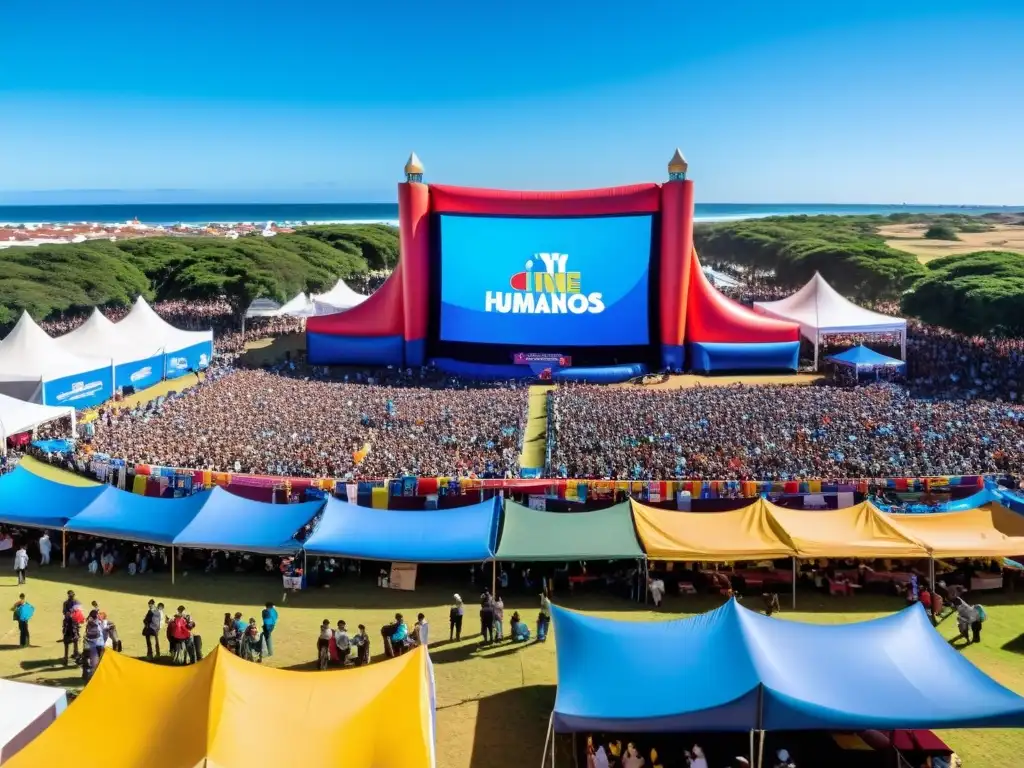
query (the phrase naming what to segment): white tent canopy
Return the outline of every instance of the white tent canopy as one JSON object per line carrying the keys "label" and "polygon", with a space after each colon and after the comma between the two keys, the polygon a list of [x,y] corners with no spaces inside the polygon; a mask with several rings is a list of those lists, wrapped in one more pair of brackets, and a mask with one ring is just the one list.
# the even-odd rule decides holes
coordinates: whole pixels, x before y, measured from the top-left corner
{"label": "white tent canopy", "polygon": [[321,315],[332,314],[349,309],[365,301],[367,297],[354,291],[340,278],[337,283],[328,291],[322,294],[316,294],[311,297],[315,308],[315,315]]}
{"label": "white tent canopy", "polygon": [[256,298],[249,306],[245,314],[245,318],[274,317],[279,316],[281,308],[280,303],[268,298]]}
{"label": "white tent canopy", "polygon": [[899,333],[901,340],[901,359],[906,360],[906,320],[889,316],[860,307],[847,299],[830,286],[817,271],[812,279],[796,293],[782,300],[769,302],[753,302],[754,310],[762,314],[800,324],[802,335],[814,344],[816,369],[821,336],[829,334],[884,333]]}
{"label": "white tent canopy", "polygon": [[167,354],[178,352],[202,343],[213,343],[213,330],[201,331],[188,331],[179,329],[166,322],[152,309],[144,299],[140,296],[127,316],[115,324],[116,328],[128,342],[145,346],[155,345]]}
{"label": "white tent canopy", "polygon": [[115,366],[124,365],[153,357],[162,354],[163,349],[157,341],[151,340],[140,342],[131,340],[96,307],[88,320],[76,329],[54,339],[55,343],[69,352],[94,356],[105,354],[111,357]]}
{"label": "white tent canopy", "polygon": [[[74,352],[70,352],[59,344],[34,322],[27,312],[23,313],[17,324],[0,344],[0,392],[25,400],[42,401],[43,386],[47,382],[110,368],[112,364],[110,356],[102,357],[80,356]],[[105,375],[108,380],[111,375],[108,370]]]}
{"label": "white tent canopy", "polygon": [[278,316],[307,317],[314,315],[316,311],[313,302],[304,292],[301,292],[279,308]]}
{"label": "white tent canopy", "polygon": [[14,754],[29,743],[57,718],[67,708],[67,697],[65,689],[59,687],[39,685],[0,679],[0,763],[5,762]]}
{"label": "white tent canopy", "polygon": [[6,440],[12,435],[31,431],[43,424],[70,416],[71,422],[71,435],[75,434],[75,408],[68,406],[50,406],[29,402],[5,395],[0,393],[0,454],[6,453]]}

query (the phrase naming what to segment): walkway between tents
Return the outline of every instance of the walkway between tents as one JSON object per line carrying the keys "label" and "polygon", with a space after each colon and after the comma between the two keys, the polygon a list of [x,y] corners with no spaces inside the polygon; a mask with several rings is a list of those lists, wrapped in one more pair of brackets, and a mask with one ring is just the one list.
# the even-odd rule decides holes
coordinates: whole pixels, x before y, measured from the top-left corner
{"label": "walkway between tents", "polygon": [[548,393],[554,388],[550,385],[534,385],[530,387],[527,421],[520,460],[521,469],[543,472],[546,462],[548,417],[547,416],[547,403]]}

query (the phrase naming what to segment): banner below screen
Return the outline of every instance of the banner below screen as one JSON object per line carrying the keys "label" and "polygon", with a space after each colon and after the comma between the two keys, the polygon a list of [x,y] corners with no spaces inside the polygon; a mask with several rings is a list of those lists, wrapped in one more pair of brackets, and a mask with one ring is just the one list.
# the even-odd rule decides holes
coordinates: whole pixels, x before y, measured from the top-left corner
{"label": "banner below screen", "polygon": [[571,218],[523,218],[441,215],[440,220],[441,242],[441,286],[440,339],[451,342],[570,347],[643,345],[649,343],[649,267],[652,237],[652,217],[647,215]]}

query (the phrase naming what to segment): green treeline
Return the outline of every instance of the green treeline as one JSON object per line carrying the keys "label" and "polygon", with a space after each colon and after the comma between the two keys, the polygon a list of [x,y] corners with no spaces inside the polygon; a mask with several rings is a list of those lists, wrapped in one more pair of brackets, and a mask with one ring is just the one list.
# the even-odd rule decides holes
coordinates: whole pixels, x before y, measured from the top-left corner
{"label": "green treeline", "polygon": [[748,220],[697,227],[694,234],[695,244],[703,263],[736,266],[756,274],[774,274],[773,280],[787,288],[798,289],[818,271],[830,283],[847,295],[866,300],[894,299],[925,274],[925,269],[914,255],[889,247],[877,232],[878,224],[890,222],[882,217],[797,216]]}
{"label": "green treeline", "polygon": [[339,278],[346,278],[376,269],[393,268],[399,256],[398,229],[384,225],[338,225],[300,228],[295,234],[281,234],[267,239],[257,233],[232,240],[226,238],[170,236],[0,249],[0,324],[11,324],[25,309],[38,320],[63,311],[102,306],[128,305],[140,294],[151,300],[174,299],[205,299],[225,296],[239,314],[258,296],[284,301],[301,291],[325,291]]}
{"label": "green treeline", "polygon": [[761,276],[794,291],[808,281],[816,270],[841,293],[859,301],[900,300],[903,313],[926,322],[971,334],[1024,335],[1024,254],[992,251],[946,256],[923,264],[912,254],[889,247],[877,228],[894,223],[924,224],[955,240],[957,232],[977,232],[992,229],[990,218],[961,215],[928,216],[909,214],[890,216],[806,216],[770,218],[697,226],[693,239],[704,264],[738,268],[755,277]]}
{"label": "green treeline", "polygon": [[1024,254],[995,251],[983,251],[960,255],[952,255],[932,260],[927,265],[926,273],[903,298],[902,305],[905,312],[928,322],[968,334],[1024,336]]}

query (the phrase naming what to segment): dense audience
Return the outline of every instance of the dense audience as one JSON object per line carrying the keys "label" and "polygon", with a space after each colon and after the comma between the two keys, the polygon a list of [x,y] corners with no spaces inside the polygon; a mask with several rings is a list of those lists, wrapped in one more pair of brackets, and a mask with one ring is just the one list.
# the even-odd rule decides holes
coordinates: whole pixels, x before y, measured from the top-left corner
{"label": "dense audience", "polygon": [[903,387],[887,384],[848,388],[829,386],[705,386],[673,391],[582,386],[559,388],[553,396],[553,469],[563,476],[632,479],[782,479],[794,477],[885,477],[966,474],[1024,469],[1024,408],[985,401],[944,401],[915,398]]}
{"label": "dense audience", "polygon": [[290,364],[279,371],[219,369],[210,374],[203,383],[170,399],[131,411],[102,410],[90,448],[115,456],[158,465],[293,476],[381,478],[410,474],[429,476],[506,476],[518,470],[520,424],[526,415],[527,390],[513,386],[469,388],[452,379],[426,371],[383,374],[384,378],[359,375],[337,381],[310,375]]}

